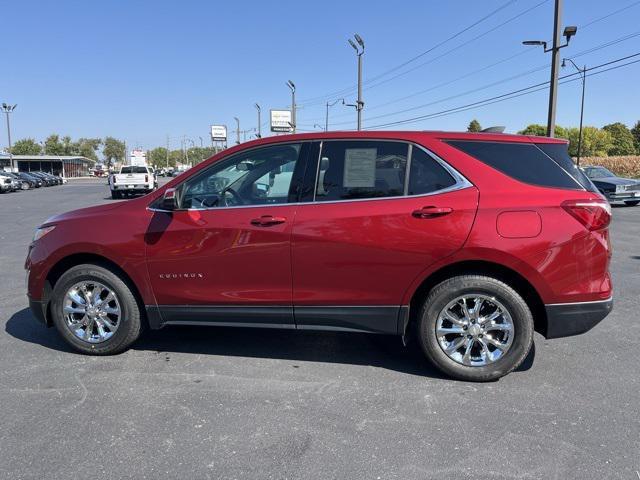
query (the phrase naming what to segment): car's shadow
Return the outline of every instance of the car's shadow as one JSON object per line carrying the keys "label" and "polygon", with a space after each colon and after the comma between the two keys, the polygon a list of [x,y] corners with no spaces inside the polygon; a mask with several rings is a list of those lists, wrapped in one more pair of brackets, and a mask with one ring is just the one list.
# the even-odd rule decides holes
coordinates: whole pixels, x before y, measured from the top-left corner
{"label": "car's shadow", "polygon": [[[428,362],[415,341],[411,341],[407,347],[403,346],[399,337],[393,336],[352,333],[320,332],[222,327],[179,327],[174,326],[156,330],[149,330],[131,347],[137,350],[264,358],[374,366],[413,375],[436,378],[447,378]],[[6,324],[5,330],[10,335],[22,341],[38,344],[50,349],[67,352],[75,352],[62,339],[53,328],[46,328],[38,323],[29,310],[25,308],[13,314]],[[535,357],[535,343],[528,356],[517,371],[525,371],[531,368]]]}

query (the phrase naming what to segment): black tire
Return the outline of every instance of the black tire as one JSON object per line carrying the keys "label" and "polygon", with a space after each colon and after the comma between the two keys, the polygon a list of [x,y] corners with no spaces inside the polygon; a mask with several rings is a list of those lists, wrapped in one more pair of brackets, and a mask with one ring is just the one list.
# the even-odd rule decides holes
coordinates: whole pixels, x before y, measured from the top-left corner
{"label": "black tire", "polygon": [[[125,350],[138,339],[142,330],[142,325],[140,309],[131,288],[117,275],[107,268],[92,264],[83,264],[71,268],[64,273],[56,283],[52,293],[51,310],[54,325],[64,340],[81,353],[93,355],[108,355],[120,353]],[[91,280],[100,282],[113,291],[118,298],[121,311],[120,323],[113,336],[100,343],[90,343],[76,337],[67,325],[63,313],[64,298],[68,290],[75,284],[84,280]]]}
{"label": "black tire", "polygon": [[625,204],[628,206],[638,206],[636,205],[640,204],[640,201],[625,201]]}
{"label": "black tire", "polygon": [[121,193],[117,191],[113,190],[111,192],[112,199],[117,199],[121,198]]}
{"label": "black tire", "polygon": [[[477,382],[494,381],[516,369],[525,359],[532,345],[533,340],[534,324],[531,312],[526,302],[515,290],[505,283],[492,277],[477,275],[464,275],[450,278],[435,286],[428,295],[419,314],[417,329],[420,344],[425,355],[442,372],[456,379]],[[506,307],[512,319],[514,333],[513,342],[502,358],[482,366],[466,366],[449,357],[439,345],[436,330],[437,319],[440,313],[448,304],[459,296],[474,293],[493,297]]]}

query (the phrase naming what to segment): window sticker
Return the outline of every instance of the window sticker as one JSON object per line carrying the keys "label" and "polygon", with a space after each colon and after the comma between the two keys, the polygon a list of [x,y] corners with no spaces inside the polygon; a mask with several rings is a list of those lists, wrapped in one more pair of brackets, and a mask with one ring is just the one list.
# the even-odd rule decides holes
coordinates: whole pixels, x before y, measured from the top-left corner
{"label": "window sticker", "polygon": [[345,156],[343,186],[346,188],[370,188],[375,187],[376,169],[377,148],[356,148],[345,150]]}

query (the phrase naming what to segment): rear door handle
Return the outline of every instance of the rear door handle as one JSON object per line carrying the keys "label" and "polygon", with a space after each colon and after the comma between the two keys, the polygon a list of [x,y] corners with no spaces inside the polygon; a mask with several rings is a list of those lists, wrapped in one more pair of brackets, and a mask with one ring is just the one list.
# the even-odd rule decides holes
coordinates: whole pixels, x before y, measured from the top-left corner
{"label": "rear door handle", "polygon": [[260,217],[252,219],[251,224],[255,226],[260,226],[265,227],[285,223],[287,218],[269,215],[264,215]]}
{"label": "rear door handle", "polygon": [[412,212],[412,216],[419,218],[425,219],[438,217],[450,214],[454,210],[449,207],[426,206]]}

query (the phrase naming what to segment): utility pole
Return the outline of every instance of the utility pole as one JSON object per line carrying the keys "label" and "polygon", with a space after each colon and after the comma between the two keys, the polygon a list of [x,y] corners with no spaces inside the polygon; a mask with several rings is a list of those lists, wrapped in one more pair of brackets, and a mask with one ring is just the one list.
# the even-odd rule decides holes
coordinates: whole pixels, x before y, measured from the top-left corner
{"label": "utility pole", "polygon": [[547,48],[547,42],[536,40],[523,42],[524,45],[542,45],[545,53],[550,52],[552,53],[551,73],[549,99],[547,129],[547,136],[554,137],[557,99],[558,76],[559,66],[559,50],[564,47],[568,46],[571,37],[575,35],[577,31],[577,27],[573,26],[566,26],[562,35],[566,38],[566,44],[560,45],[561,33],[560,35],[563,0],[555,0],[553,44],[551,48]]}
{"label": "utility pole", "polygon": [[354,37],[358,45],[350,39],[348,39],[349,44],[353,47],[356,52],[357,56],[358,74],[358,87],[357,85],[358,96],[356,104],[357,118],[357,129],[359,132],[362,128],[362,111],[364,107],[364,102],[362,98],[362,56],[363,56],[365,47],[363,39],[356,33]]}
{"label": "utility pole", "polygon": [[295,94],[296,88],[294,83],[290,80],[287,81],[287,85],[291,90],[292,95],[291,106],[291,111],[292,119],[291,123],[292,129],[292,133],[296,133],[296,111]]}
{"label": "utility pole", "polygon": [[238,146],[241,142],[240,141],[240,122],[238,118],[239,117],[234,117],[234,119],[236,122],[237,127],[236,130],[237,138],[236,143]]}
{"label": "utility pole", "polygon": [[584,101],[585,97],[586,75],[587,68],[586,65],[581,69],[570,59],[563,59],[562,67],[566,67],[566,60],[570,60],[569,61],[577,71],[581,74],[582,86],[581,104],[580,117],[579,134],[577,154],[577,166],[580,165],[583,128]]}
{"label": "utility pole", "polygon": [[552,53],[551,76],[548,113],[547,130],[547,137],[554,137],[555,129],[557,98],[558,77],[559,63],[560,35],[563,0],[555,0],[553,42]]}
{"label": "utility pole", "polygon": [[257,119],[258,123],[257,130],[257,138],[261,138],[262,137],[261,132],[261,108],[259,104],[257,103],[255,103],[255,107],[257,110]]}
{"label": "utility pole", "polygon": [[4,103],[2,105],[2,110],[5,112],[6,116],[7,131],[9,154],[10,168],[13,173],[14,169],[12,147],[11,138],[10,123],[10,119],[9,114],[13,112],[17,106],[17,104],[11,105]]}

